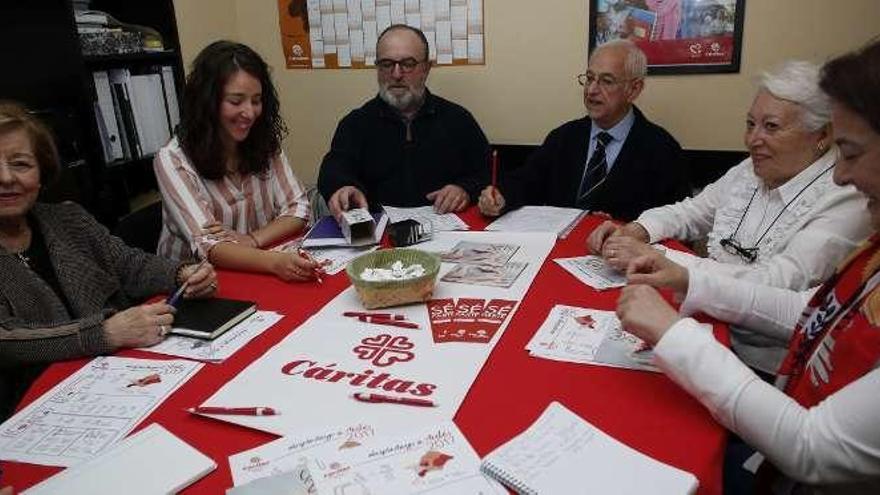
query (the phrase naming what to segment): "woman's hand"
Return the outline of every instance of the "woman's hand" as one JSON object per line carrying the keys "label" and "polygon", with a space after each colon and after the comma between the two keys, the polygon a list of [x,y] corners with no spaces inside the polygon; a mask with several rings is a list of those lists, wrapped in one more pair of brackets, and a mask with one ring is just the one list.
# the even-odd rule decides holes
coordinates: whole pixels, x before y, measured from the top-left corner
{"label": "woman's hand", "polygon": [[506,200],[498,188],[497,188],[490,185],[482,190],[478,202],[478,206],[481,213],[486,216],[495,217],[499,216],[506,205]]}
{"label": "woman's hand", "polygon": [[641,256],[647,256],[656,251],[653,247],[635,238],[624,235],[612,235],[606,239],[602,246],[601,254],[610,265],[620,271],[625,272],[631,261]]}
{"label": "woman's hand", "polygon": [[280,279],[288,282],[293,281],[303,281],[316,279],[316,271],[322,267],[322,264],[312,259],[308,259],[291,252],[271,252],[274,258],[271,264],[273,273]]}
{"label": "woman's hand", "polygon": [[661,296],[656,289],[643,285],[629,285],[622,290],[618,303],[616,313],[626,331],[644,340],[648,345],[653,346],[658,342],[669,328],[680,319],[678,313]]}
{"label": "woman's hand", "polygon": [[236,231],[228,229],[220,223],[215,221],[204,225],[202,233],[218,241],[225,242],[233,242],[248,247],[257,248],[261,247],[257,244],[257,240],[252,234],[242,234]]}
{"label": "woman's hand", "polygon": [[682,298],[687,294],[689,283],[689,272],[686,268],[668,259],[661,253],[653,249],[651,253],[633,259],[627,269],[627,279],[629,284],[642,284],[660,288],[669,288],[675,291],[677,297]]}
{"label": "woman's hand", "polygon": [[588,252],[595,255],[602,255],[606,241],[617,236],[625,236],[647,243],[651,239],[648,233],[642,226],[636,222],[631,222],[622,226],[619,225],[615,222],[608,220],[599,225],[596,229],[593,230],[587,240],[587,244]]}
{"label": "woman's hand", "polygon": [[103,326],[106,338],[110,345],[115,348],[152,346],[162,341],[170,329],[174,319],[175,308],[163,302],[136,306],[117,313],[104,321]]}
{"label": "woman's hand", "polygon": [[187,284],[184,294],[184,298],[205,298],[212,297],[216,292],[218,288],[218,282],[215,270],[210,263],[206,262],[202,264],[192,264],[183,266],[180,270],[178,282]]}

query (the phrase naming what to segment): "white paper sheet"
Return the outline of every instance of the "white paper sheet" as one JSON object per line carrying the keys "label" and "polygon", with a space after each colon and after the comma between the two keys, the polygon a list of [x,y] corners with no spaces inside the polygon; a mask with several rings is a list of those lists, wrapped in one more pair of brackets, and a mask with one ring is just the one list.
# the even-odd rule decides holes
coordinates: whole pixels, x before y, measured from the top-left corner
{"label": "white paper sheet", "polygon": [[501,495],[507,493],[500,485],[484,476],[480,471],[480,459],[467,440],[454,423],[447,421],[438,425],[393,438],[376,438],[364,447],[340,454],[336,451],[324,449],[333,461],[324,458],[319,451],[311,457],[307,465],[319,493],[349,493],[350,489],[357,487],[358,493],[367,493],[389,495],[427,494],[472,495]]}
{"label": "white paper sheet", "polygon": [[[359,421],[372,424],[379,433],[429,425],[453,417],[474,379],[513,316],[507,319],[488,343],[468,343],[452,342],[439,346],[434,344],[426,306],[419,304],[396,307],[395,312],[420,325],[418,330],[366,323],[342,316],[345,311],[364,311],[353,287],[344,291],[282,341],[245,369],[208,399],[204,405],[240,406],[265,405],[283,411],[279,416],[226,416],[219,419],[279,434]],[[437,282],[432,296],[437,299],[467,297],[521,301],[555,241],[553,234],[523,234],[472,232],[440,232],[428,245],[465,241],[516,244],[521,247],[510,260],[529,263],[510,288],[489,287]],[[357,402],[350,395],[362,391],[431,398],[437,405],[431,408]],[[442,264],[439,278],[456,265]]]}
{"label": "white paper sheet", "polygon": [[451,17],[451,22],[452,38],[455,40],[466,40],[467,36],[467,23],[468,17],[467,6],[453,6],[450,13]]}
{"label": "white paper sheet", "polygon": [[554,360],[658,372],[658,368],[653,365],[653,352],[645,348],[643,340],[624,331],[614,312],[560,305],[556,305],[550,312],[546,319],[525,347],[532,356]]}
{"label": "white paper sheet", "polygon": [[376,4],[375,0],[361,0],[361,9],[364,22],[370,22],[368,21],[376,22]]}
{"label": "white paper sheet", "polygon": [[439,214],[435,213],[432,206],[414,207],[407,208],[384,206],[385,212],[388,214],[390,223],[398,222],[403,220],[410,219],[417,221],[424,225],[431,225],[434,232],[445,231],[470,230],[468,226],[458,215],[453,213]]}
{"label": "white paper sheet", "polygon": [[485,62],[483,42],[483,34],[469,34],[467,44],[467,56],[469,64],[480,64]]}
{"label": "white paper sheet", "polygon": [[390,5],[390,16],[392,24],[406,24],[405,6],[405,0],[391,0]]}
{"label": "white paper sheet", "polygon": [[524,206],[516,210],[508,212],[491,223],[485,230],[489,231],[510,232],[554,232],[561,238],[565,238],[570,231],[574,228],[586,212],[575,208],[564,208],[548,206]]}
{"label": "white paper sheet", "polygon": [[347,0],[347,8],[349,27],[350,30],[362,30],[363,20],[361,5],[361,0]]}
{"label": "white paper sheet", "polygon": [[258,311],[234,327],[225,332],[215,339],[208,340],[178,335],[168,335],[165,340],[151,347],[141,348],[141,350],[162,354],[176,356],[199,361],[218,363],[228,358],[256,337],[282,319],[283,315],[269,311]]}
{"label": "white paper sheet", "polygon": [[463,60],[468,58],[468,44],[467,39],[453,39],[452,42],[453,51],[452,56],[454,60]]}
{"label": "white paper sheet", "polygon": [[97,357],[9,419],[0,426],[0,459],[54,466],[72,466],[104,452],[125,436],[168,397],[200,369],[204,364],[183,360],[154,360],[114,357]]}
{"label": "white paper sheet", "polygon": [[468,0],[467,13],[468,18],[467,21],[467,28],[468,34],[483,34],[483,23],[482,0]]}
{"label": "white paper sheet", "polygon": [[[308,477],[308,472],[302,473],[309,455],[321,446],[330,445],[329,451],[340,452],[359,446],[374,438],[375,432],[372,426],[364,423],[354,423],[354,424],[291,434],[255,448],[229,456],[229,463],[234,485],[242,485],[257,479],[287,472],[297,472],[299,479]],[[311,482],[307,486],[314,486]]]}
{"label": "white paper sheet", "polygon": [[561,258],[553,260],[583,283],[598,290],[606,290],[612,288],[622,287],[626,285],[626,279],[625,275],[611,266],[600,256],[589,255],[581,257]]}
{"label": "white paper sheet", "polygon": [[349,37],[348,14],[344,13],[336,13],[334,16],[334,29],[336,42],[339,46],[348,44],[350,39]]}
{"label": "white paper sheet", "polygon": [[392,21],[391,14],[390,5],[380,6],[377,1],[376,10],[376,14],[377,32],[378,34],[382,33],[385,29],[391,25]]}
{"label": "white paper sheet", "polygon": [[353,61],[363,63],[365,59],[364,34],[362,30],[350,30],[351,46],[351,56]]}
{"label": "white paper sheet", "polygon": [[438,64],[448,65],[452,63],[452,48],[451,27],[449,21],[441,21],[438,16],[436,23],[437,60]]}
{"label": "white paper sheet", "polygon": [[428,31],[433,32],[435,28],[435,16],[433,0],[421,0],[420,7],[422,29],[427,34]]}
{"label": "white paper sheet", "polygon": [[153,423],[117,444],[103,454],[60,472],[26,491],[21,495],[119,495],[153,495],[159,493],[176,493],[216,468],[214,461],[157,423]]}

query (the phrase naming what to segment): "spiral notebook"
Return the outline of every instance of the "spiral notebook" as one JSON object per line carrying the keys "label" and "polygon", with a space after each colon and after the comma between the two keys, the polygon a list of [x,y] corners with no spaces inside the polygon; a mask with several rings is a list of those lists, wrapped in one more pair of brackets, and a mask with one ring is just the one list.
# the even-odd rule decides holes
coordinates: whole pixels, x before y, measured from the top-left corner
{"label": "spiral notebook", "polygon": [[564,493],[613,493],[617,495],[665,495],[694,494],[699,483],[694,475],[651,458],[618,441],[587,422],[557,402],[553,402],[528,429],[489,454],[482,460],[481,471],[523,495],[536,495]]}

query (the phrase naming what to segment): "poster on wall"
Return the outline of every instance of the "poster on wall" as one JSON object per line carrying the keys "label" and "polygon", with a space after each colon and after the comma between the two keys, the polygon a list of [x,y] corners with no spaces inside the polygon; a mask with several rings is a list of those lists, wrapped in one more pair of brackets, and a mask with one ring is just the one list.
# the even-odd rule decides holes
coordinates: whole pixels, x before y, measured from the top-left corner
{"label": "poster on wall", "polygon": [[739,71],[744,13],[744,0],[589,0],[589,51],[603,43],[618,39],[629,39],[636,43],[647,55],[649,74],[729,73]]}
{"label": "poster on wall", "polygon": [[287,69],[373,68],[376,60],[376,40],[386,27],[395,24],[404,24],[423,30],[429,45],[429,58],[433,65],[483,65],[485,60],[483,0],[278,0],[280,34]]}

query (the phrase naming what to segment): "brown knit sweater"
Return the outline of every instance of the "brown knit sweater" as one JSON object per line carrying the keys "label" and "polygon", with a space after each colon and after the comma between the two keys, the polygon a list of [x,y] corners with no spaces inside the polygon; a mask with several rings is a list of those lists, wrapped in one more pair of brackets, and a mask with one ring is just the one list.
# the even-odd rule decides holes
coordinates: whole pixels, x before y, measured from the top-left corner
{"label": "brown knit sweater", "polygon": [[102,324],[105,318],[152,295],[173,289],[178,264],[127,246],[119,239],[113,236],[78,205],[72,203],[52,204],[37,203],[31,211],[42,234],[61,289],[70,306],[70,311],[49,285],[11,254],[0,249],[0,421],[10,412],[35,377],[51,362],[106,353],[114,351],[105,338]]}

